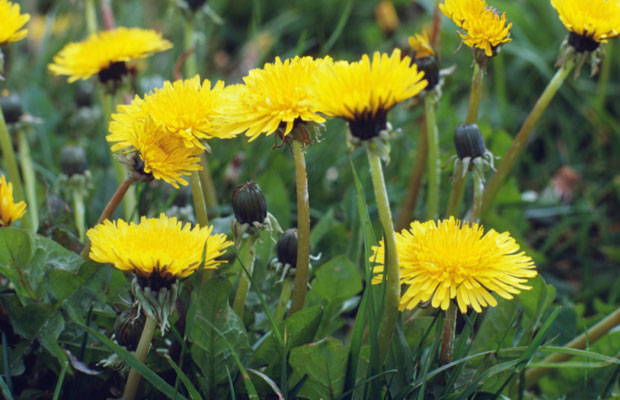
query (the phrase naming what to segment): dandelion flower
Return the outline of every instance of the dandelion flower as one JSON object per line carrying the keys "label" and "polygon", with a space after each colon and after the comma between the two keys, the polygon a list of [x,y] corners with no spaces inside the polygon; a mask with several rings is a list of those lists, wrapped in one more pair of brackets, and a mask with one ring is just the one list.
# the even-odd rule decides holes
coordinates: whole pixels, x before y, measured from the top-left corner
{"label": "dandelion flower", "polygon": [[13,222],[21,218],[26,212],[26,204],[23,200],[15,204],[13,196],[13,184],[10,182],[7,183],[5,176],[3,174],[0,178],[0,227],[10,226]]}
{"label": "dandelion flower", "polygon": [[439,6],[444,15],[452,19],[457,26],[463,29],[466,33],[458,32],[459,36],[463,39],[464,43],[470,47],[480,49],[484,51],[487,57],[492,57],[497,48],[501,45],[510,42],[509,33],[512,24],[507,24],[506,13],[501,14],[495,9],[488,6],[484,0],[446,0]]}
{"label": "dandelion flower", "polygon": [[232,243],[226,240],[226,234],[212,234],[213,226],[202,227],[198,226],[192,228],[190,223],[184,223],[161,214],[158,218],[147,218],[143,216],[139,224],[119,220],[114,222],[107,220],[88,231],[87,235],[92,244],[89,257],[96,262],[113,264],[115,268],[124,271],[131,271],[141,278],[171,280],[188,277],[201,266],[204,253],[204,269],[215,269],[221,264],[227,262],[218,259]]}
{"label": "dandelion flower", "polygon": [[162,89],[155,89],[152,93],[145,95],[143,100],[137,95],[130,105],[122,105],[118,106],[119,113],[112,115],[113,120],[110,124],[110,132],[115,135],[126,136],[133,130],[133,126],[136,120],[146,120],[148,116],[165,128],[170,134],[180,136],[187,147],[193,147],[206,148],[200,141],[214,137],[225,138],[232,138],[233,134],[220,132],[214,128],[213,122],[216,105],[219,103],[224,86],[224,82],[218,81],[212,89],[211,82],[205,79],[201,85],[200,78],[197,74],[194,78],[172,82],[166,81]]}
{"label": "dandelion flower", "polygon": [[317,106],[309,99],[309,87],[312,83],[315,74],[322,64],[331,63],[331,59],[314,59],[310,57],[296,57],[283,62],[277,57],[274,63],[265,64],[264,68],[251,70],[244,79],[244,84],[232,86],[223,92],[224,101],[219,112],[221,116],[221,125],[219,129],[226,134],[235,134],[243,132],[253,141],[261,134],[269,135],[283,127],[283,136],[288,135],[292,130],[296,122],[309,122],[322,123],[326,120],[319,115]]}
{"label": "dandelion flower", "polygon": [[[421,302],[431,300],[431,306],[448,310],[451,299],[455,299],[461,312],[465,314],[468,306],[481,313],[482,307],[498,305],[491,291],[506,299],[511,299],[513,295],[532,288],[523,284],[537,275],[533,261],[521,251],[517,243],[507,232],[500,234],[493,230],[484,233],[483,227],[477,224],[458,221],[452,218],[443,221],[413,222],[410,227],[397,234],[397,251],[400,262],[401,283],[409,286],[400,299],[400,310],[411,309]],[[385,254],[383,241],[379,246],[374,246],[371,260],[381,264]],[[374,284],[382,282],[383,265],[378,265],[373,271],[381,275],[373,277]]]}
{"label": "dandelion flower", "polygon": [[1,45],[11,42],[19,41],[26,37],[28,31],[22,27],[30,20],[30,14],[20,14],[20,8],[19,4],[15,4],[6,0],[0,0],[0,45]]}
{"label": "dandelion flower", "polygon": [[313,94],[313,101],[322,112],[330,116],[343,118],[348,121],[351,134],[361,140],[366,140],[378,136],[380,132],[387,128],[387,112],[398,103],[414,96],[421,92],[427,85],[423,72],[419,72],[417,67],[408,56],[401,58],[401,51],[397,49],[390,55],[386,54],[374,53],[372,60],[365,54],[360,61],[350,63],[342,61],[323,65],[312,88]]}
{"label": "dandelion flower", "polygon": [[54,58],[54,63],[48,66],[49,70],[58,75],[67,75],[70,83],[82,79],[87,79],[97,74],[102,83],[119,80],[128,71],[126,63],[130,61],[147,57],[154,53],[170,49],[172,44],[155,31],[136,28],[119,27],[115,29],[92,34],[86,39],[81,42],[67,44]]}
{"label": "dandelion flower", "polygon": [[120,133],[112,133],[106,137],[107,141],[116,143],[111,147],[111,151],[124,150],[124,154],[133,154],[133,169],[140,174],[150,176],[156,179],[164,180],[178,189],[178,184],[187,185],[187,181],[183,177],[191,174],[191,171],[201,170],[198,157],[203,151],[200,147],[185,147],[183,137],[170,134],[162,125],[157,123],[151,117],[145,120],[134,120],[133,129],[128,129]]}
{"label": "dandelion flower", "polygon": [[415,54],[414,59],[426,58],[427,57],[435,56],[436,54],[433,48],[430,43],[427,32],[423,32],[423,34],[415,34],[415,36],[409,36],[409,43]]}
{"label": "dandelion flower", "polygon": [[551,0],[551,4],[555,8],[559,15],[560,19],[569,32],[569,44],[573,46],[577,52],[590,52],[596,50],[600,43],[605,43],[608,39],[615,38],[620,36],[620,2],[616,0]]}

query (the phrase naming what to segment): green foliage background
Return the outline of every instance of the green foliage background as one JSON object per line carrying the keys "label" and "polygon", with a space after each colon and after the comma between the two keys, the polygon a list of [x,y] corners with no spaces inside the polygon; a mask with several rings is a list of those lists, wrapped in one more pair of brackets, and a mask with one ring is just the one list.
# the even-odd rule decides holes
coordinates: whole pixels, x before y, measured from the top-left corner
{"label": "green foliage background", "polygon": [[[514,175],[505,186],[486,225],[500,231],[508,230],[534,259],[547,284],[537,278],[534,291],[522,293],[519,303],[504,301],[478,318],[471,316],[458,322],[474,339],[457,341],[457,355],[529,345],[553,309],[562,306],[545,330],[547,342],[560,347],[620,305],[620,282],[617,271],[620,260],[620,164],[619,44],[610,41],[600,75],[590,79],[587,66],[579,79],[567,81],[543,117]],[[29,235],[16,229],[0,229],[0,273],[16,284],[13,296],[2,293],[2,304],[9,317],[3,321],[4,353],[10,348],[9,366],[17,386],[33,388],[22,391],[19,398],[35,398],[44,392],[50,393],[64,370],[65,348],[91,365],[109,352],[90,335],[87,346],[82,345],[83,331],[78,325],[96,321],[99,328],[112,328],[119,293],[125,293],[125,278],[117,271],[89,263],[81,265],[79,257],[61,248],[75,245],[75,229],[58,183],[60,148],[69,143],[85,147],[95,186],[87,202],[87,225],[92,226],[116,186],[98,100],[92,82],[73,84],[51,76],[46,68],[61,47],[86,35],[81,1],[22,1],[22,7],[34,16],[39,12],[47,28],[39,42],[29,38],[6,49],[6,80],[0,87],[21,94],[26,112],[41,120],[29,132],[42,210],[41,236]],[[319,255],[302,322],[290,322],[290,365],[289,386],[306,379],[298,394],[312,398],[328,397],[343,390],[345,374],[329,377],[311,363],[346,364],[348,344],[364,281],[364,237],[352,171],[346,151],[344,122],[328,121],[321,141],[307,149],[312,227],[312,252]],[[381,32],[374,15],[376,2],[348,0],[278,1],[214,0],[208,3],[213,15],[194,15],[199,70],[202,78],[237,83],[247,71],[275,58],[302,54],[356,60],[361,54],[407,47],[407,38],[431,22],[434,1],[393,1],[401,23],[391,36]],[[566,31],[547,0],[492,0],[491,5],[507,13],[513,39],[489,65],[479,123],[491,152],[502,158],[524,119],[555,70],[553,66]],[[261,184],[271,211],[284,229],[295,226],[296,209],[292,155],[287,147],[273,149],[273,137],[263,137],[251,143],[242,137],[211,143],[213,152],[209,159],[218,189],[217,229],[228,233],[231,219],[230,197],[235,184],[251,179]],[[173,1],[131,1],[113,2],[117,25],[156,28],[176,46],[141,63],[134,89],[140,95],[173,77],[175,63],[183,52],[183,32],[187,20]],[[470,87],[472,58],[468,48],[461,48],[454,24],[442,17],[441,67],[455,69],[445,80],[438,115],[442,164],[442,211],[447,199],[453,156],[452,131],[464,119]],[[200,331],[214,333],[213,327],[232,332],[239,357],[252,354],[246,364],[255,368],[267,366],[267,376],[279,376],[283,360],[271,362],[275,339],[262,337],[271,325],[255,291],[250,293],[245,320],[222,326],[205,316],[187,334],[194,341],[189,352],[198,366],[212,344]],[[589,358],[574,358],[575,367],[560,370],[543,379],[531,396],[581,398],[617,393],[617,365],[588,369]],[[421,105],[406,102],[390,112],[390,122],[403,133],[392,145],[391,162],[385,169],[392,210],[397,214],[406,189],[420,127]],[[429,349],[437,342],[434,315],[430,313],[399,332],[400,345],[411,350],[408,358],[390,360],[391,366],[411,373],[393,378],[393,384],[404,392],[424,397],[422,366],[430,363]],[[484,380],[482,370],[506,360],[498,353],[474,362],[454,377],[456,388],[467,394],[467,381],[479,382],[485,393],[500,390],[513,365]],[[276,302],[280,288],[266,268],[274,254],[273,243],[266,237],[259,246],[254,281],[271,306]],[[164,210],[173,191],[153,183],[140,191],[140,213],[153,216]],[[581,175],[569,202],[549,195],[553,177],[566,165]],[[362,184],[371,220],[377,220],[365,154],[358,150],[350,155]],[[114,372],[79,381],[74,370],[63,396],[88,392],[88,382],[98,387],[120,384]],[[238,368],[224,342],[218,344],[218,395],[229,395],[227,376]],[[618,355],[620,336],[614,331],[589,349],[612,357]],[[167,383],[174,382],[172,369],[161,358],[150,360]],[[217,375],[207,368],[195,386],[213,394],[208,378]],[[196,304],[209,303],[192,312],[208,316],[215,303],[199,297]],[[373,366],[367,349],[361,349],[361,375]],[[233,263],[225,271],[233,286],[242,268]],[[77,97],[89,96],[92,107],[77,107]],[[234,288],[220,285],[216,294],[225,299]],[[268,393],[268,385],[252,376],[259,393]],[[65,17],[71,22],[57,33],[51,27]],[[433,385],[432,396],[457,399]],[[420,200],[413,217],[422,218],[426,205]],[[525,201],[524,192],[539,193],[537,201]],[[38,379],[31,376],[34,370],[42,372]]]}

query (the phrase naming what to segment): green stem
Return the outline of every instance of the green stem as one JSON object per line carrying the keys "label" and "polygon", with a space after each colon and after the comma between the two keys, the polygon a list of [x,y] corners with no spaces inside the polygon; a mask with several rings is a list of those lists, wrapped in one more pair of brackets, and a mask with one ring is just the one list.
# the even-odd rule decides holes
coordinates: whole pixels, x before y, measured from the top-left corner
{"label": "green stem", "polygon": [[205,227],[208,225],[208,220],[203,193],[200,180],[197,172],[195,170],[190,176],[190,185],[192,193],[193,202],[196,219],[197,222],[200,226]]}
{"label": "green stem", "polygon": [[85,221],[85,212],[84,203],[83,188],[77,188],[73,190],[73,206],[74,218],[75,222],[78,232],[80,241],[83,242],[85,239],[86,226]]}
{"label": "green stem", "polygon": [[[564,346],[564,348],[571,349],[577,349],[582,350],[602,337],[613,328],[620,324],[620,307],[601,321],[592,327],[586,332],[582,334]],[[539,367],[526,370],[525,377],[526,387],[532,387],[542,377],[551,372],[555,368],[547,367]],[[559,363],[571,359],[572,355],[564,353],[555,353],[541,361],[541,364]]]}
{"label": "green stem", "polygon": [[601,69],[597,85],[597,91],[596,98],[594,102],[594,108],[600,113],[602,112],[605,105],[605,103],[610,76],[612,62],[613,60],[612,54],[613,48],[613,41],[609,41],[605,46],[605,56],[603,60]]}
{"label": "green stem", "polygon": [[478,63],[475,63],[472,81],[472,88],[470,94],[468,109],[465,123],[470,124],[476,123],[479,109],[480,101],[481,103],[483,85],[484,71],[479,65]]}
{"label": "green stem", "polygon": [[473,180],[473,194],[472,209],[470,219],[473,222],[479,222],[480,218],[480,211],[481,209],[484,190],[484,185],[482,172],[478,172],[474,171],[472,174]]}
{"label": "green stem", "polygon": [[275,322],[279,324],[284,318],[289,300],[291,296],[292,290],[292,280],[286,276],[283,281],[280,296],[277,303],[275,313],[274,311],[274,316]]}
{"label": "green stem", "polygon": [[[102,85],[99,85],[99,94],[104,121],[105,131],[107,132],[113,111],[117,103],[113,95],[106,93]],[[137,204],[136,194],[134,189],[130,188],[125,196],[122,204],[123,206],[123,213],[125,220],[129,222],[133,219],[132,217]],[[127,179],[127,172],[124,166],[117,160],[113,157],[112,162],[117,182],[119,186]]]}
{"label": "green stem", "polygon": [[202,170],[198,171],[202,187],[203,194],[205,201],[207,210],[212,210],[218,207],[218,203],[216,193],[215,185],[210,170],[207,158],[204,152],[200,157],[200,163],[202,167]]}
{"label": "green stem", "polygon": [[416,152],[411,174],[407,187],[407,191],[402,203],[401,210],[396,223],[396,230],[399,231],[408,227],[412,219],[417,201],[422,180],[427,163],[428,147],[428,139],[426,127],[426,118],[423,118],[422,127],[419,131],[419,139],[416,148]]}
{"label": "green stem", "polygon": [[[0,108],[0,145],[6,170],[8,175],[8,180],[13,184],[13,195],[15,202],[23,201],[25,200],[23,187],[19,170],[12,143],[6,124],[2,110]],[[29,230],[31,227],[31,220],[29,215],[21,220],[22,227]],[[27,215],[32,211],[27,208]]]}
{"label": "green stem", "polygon": [[436,124],[435,109],[435,97],[431,92],[425,96],[425,111],[427,127],[428,153],[428,181],[427,204],[426,220],[433,220],[438,217],[439,203],[439,199],[441,162],[439,156],[439,143],[438,132]]}
{"label": "green stem", "polygon": [[[134,182],[129,179],[124,180],[109,201],[96,222],[95,226],[101,223],[105,220],[110,218],[114,213],[116,209],[132,184]],[[85,260],[89,260],[89,255],[91,244],[88,239],[84,248],[80,254]]]}
{"label": "green stem", "polygon": [[187,52],[191,51],[191,55],[188,55],[184,63],[184,70],[185,78],[189,79],[193,77],[197,74],[197,61],[195,53],[194,40],[194,34],[193,19],[185,21],[184,38],[184,50]]}
{"label": "green stem", "polygon": [[446,217],[452,216],[458,219],[459,215],[464,193],[464,187],[466,180],[466,176],[463,175],[463,165],[460,163],[458,163],[456,172],[451,184],[451,189],[446,213]]}
{"label": "green stem", "polygon": [[453,348],[455,336],[457,310],[456,305],[451,301],[448,310],[446,310],[443,325],[442,340],[440,354],[440,362],[444,365],[452,362],[453,358]]}
{"label": "green stem", "polygon": [[86,0],[85,5],[85,16],[87,27],[89,34],[93,34],[97,32],[98,28],[97,27],[97,21],[95,8],[94,4],[94,0]]}
{"label": "green stem", "polygon": [[[245,302],[250,285],[250,276],[242,269],[240,276],[239,284],[235,296],[233,304],[233,309],[242,321],[243,319]],[[241,260],[248,273],[252,275],[255,261],[255,243],[256,239],[254,235],[250,234],[245,238],[243,238],[241,246]]]}
{"label": "green stem", "polygon": [[32,226],[32,231],[37,232],[39,223],[38,216],[38,203],[36,195],[36,179],[29,145],[26,133],[22,128],[18,132],[18,141],[20,157],[20,165],[23,176],[26,195],[29,210],[28,212]]}
{"label": "green stem", "polygon": [[[147,313],[145,324],[136,350],[136,359],[143,363],[145,362],[156,326],[156,319]],[[129,373],[122,396],[124,400],[134,400],[138,389],[141,378],[141,375],[136,370],[132,368]]]}
{"label": "green stem", "polygon": [[378,333],[379,353],[381,362],[385,361],[399,312],[398,308],[400,300],[400,276],[398,254],[397,254],[395,234],[393,226],[387,191],[384,179],[380,157],[367,149],[376,201],[380,219],[384,233],[387,259],[385,267],[386,277],[386,297],[385,310],[383,314],[383,319]]}
{"label": "green stem", "polygon": [[[482,96],[484,74],[484,70],[480,67],[478,63],[475,62],[472,80],[472,84],[465,124],[471,124],[476,123]],[[452,180],[451,189],[448,202],[446,217],[453,216],[458,218],[463,198],[464,190],[466,179],[466,174],[463,174],[462,166],[459,163],[455,178]]]}
{"label": "green stem", "polygon": [[536,125],[552,99],[562,85],[564,81],[574,67],[574,60],[568,60],[557,72],[548,85],[540,97],[519,131],[507,153],[486,188],[483,199],[480,215],[480,219],[483,221],[498,193],[513,168],[531,136]]}
{"label": "green stem", "polygon": [[297,259],[295,280],[289,317],[303,308],[305,302],[309,273],[310,237],[309,199],[305,157],[304,158],[303,144],[298,140],[293,140],[293,149],[296,180],[297,208],[298,214],[297,222],[298,238]]}

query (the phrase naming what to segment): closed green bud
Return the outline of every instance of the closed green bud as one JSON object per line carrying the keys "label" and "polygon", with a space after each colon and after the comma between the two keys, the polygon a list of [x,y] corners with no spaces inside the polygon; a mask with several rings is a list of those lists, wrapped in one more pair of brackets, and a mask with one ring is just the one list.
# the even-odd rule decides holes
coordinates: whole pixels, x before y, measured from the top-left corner
{"label": "closed green bud", "polygon": [[265,220],[267,216],[267,205],[265,197],[260,188],[259,185],[253,182],[249,182],[237,186],[233,193],[232,204],[236,220],[241,224],[247,224],[252,225],[256,223],[262,224]]}
{"label": "closed green bud", "polygon": [[120,345],[125,347],[130,351],[134,351],[137,347],[140,338],[145,324],[145,317],[143,313],[138,314],[138,308],[132,308],[122,312],[121,314],[117,316],[114,326],[114,332],[116,340]]}
{"label": "closed green bud", "polygon": [[486,152],[486,149],[483,137],[477,125],[475,124],[465,124],[457,126],[454,136],[454,142],[458,158],[462,160],[466,158],[474,159],[478,157],[482,157]]}
{"label": "closed green bud", "polygon": [[87,166],[87,160],[85,151],[82,147],[76,146],[67,145],[62,148],[60,154],[60,166],[62,173],[70,177],[75,174],[80,175],[86,170]]}
{"label": "closed green bud", "polygon": [[7,124],[11,124],[19,122],[23,114],[23,111],[20,98],[17,94],[13,93],[7,96],[0,96],[0,108],[4,115],[5,120]]}
{"label": "closed green bud", "polygon": [[284,264],[288,264],[294,267],[296,266],[297,258],[297,254],[298,238],[297,229],[293,228],[286,231],[284,233],[280,238],[277,243],[276,250],[278,262]]}

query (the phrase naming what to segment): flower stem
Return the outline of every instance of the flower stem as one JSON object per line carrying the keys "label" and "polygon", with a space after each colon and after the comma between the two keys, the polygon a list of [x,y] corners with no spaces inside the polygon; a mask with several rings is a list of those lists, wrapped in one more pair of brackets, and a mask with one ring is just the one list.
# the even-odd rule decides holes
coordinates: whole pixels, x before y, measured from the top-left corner
{"label": "flower stem", "polygon": [[[242,268],[239,283],[233,304],[233,309],[242,321],[243,319],[245,302],[250,285],[250,278]],[[250,233],[247,237],[242,239],[241,250],[241,261],[249,274],[252,275],[255,261],[255,236]]]}
{"label": "flower stem", "polygon": [[85,5],[85,16],[88,32],[89,34],[93,34],[97,32],[98,28],[97,27],[97,20],[95,8],[94,4],[94,0],[86,0]]}
{"label": "flower stem", "polygon": [[[129,179],[125,179],[117,189],[113,196],[112,196],[96,222],[95,226],[101,223],[105,220],[110,218],[114,213],[116,209],[132,184],[134,182]],[[91,245],[90,241],[87,241],[86,245],[80,254],[85,260],[89,260],[89,254]]]}
{"label": "flower stem", "polygon": [[19,129],[18,134],[18,139],[20,158],[20,165],[23,176],[26,196],[29,210],[28,212],[32,226],[32,231],[37,232],[39,223],[38,216],[38,203],[36,195],[36,180],[29,144],[26,136],[26,132],[23,129]]}
{"label": "flower stem", "polygon": [[507,153],[486,188],[484,195],[480,213],[480,217],[483,221],[498,193],[528,142],[538,121],[574,66],[574,60],[569,60],[563,64],[549,83],[519,131]]}
{"label": "flower stem", "polygon": [[379,353],[381,361],[385,360],[399,312],[398,308],[400,299],[400,276],[398,255],[396,249],[396,242],[387,192],[384,179],[380,157],[367,149],[370,166],[373,185],[380,219],[385,237],[387,259],[385,264],[386,278],[386,300],[383,318],[378,335]]}
{"label": "flower stem", "polygon": [[[21,178],[16,159],[12,143],[6,124],[2,110],[0,108],[0,145],[6,170],[8,174],[8,180],[13,184],[13,194],[15,202],[17,202],[25,200]],[[29,230],[31,227],[31,220],[29,215],[21,220],[22,227]],[[30,214],[33,210],[27,209],[27,214]]]}
{"label": "flower stem", "polygon": [[198,171],[201,183],[203,194],[205,201],[207,210],[213,211],[218,205],[215,186],[210,170],[207,158],[204,152],[200,157],[200,163],[202,167],[202,170]]}
{"label": "flower stem", "polygon": [[478,63],[474,63],[474,69],[472,81],[472,88],[470,94],[468,109],[465,124],[471,124],[476,123],[479,109],[480,101],[481,103],[483,85],[484,71],[479,65]]}
{"label": "flower stem", "polygon": [[[147,313],[145,323],[136,351],[136,359],[143,363],[145,362],[156,326],[156,319]],[[141,378],[141,375],[136,370],[132,368],[129,373],[122,396],[124,400],[134,400],[138,389]]]}
{"label": "flower stem", "polygon": [[[471,90],[465,124],[471,124],[476,123],[480,104],[482,96],[484,70],[480,67],[478,63],[474,63],[474,67]],[[451,191],[449,197],[446,215],[447,217],[451,216],[458,217],[462,203],[466,178],[466,174],[463,174],[462,167],[460,164],[451,185]]]}
{"label": "flower stem", "polygon": [[435,96],[429,92],[425,98],[425,112],[427,125],[426,130],[428,139],[428,182],[427,205],[426,220],[433,220],[438,217],[439,203],[440,177],[441,165],[439,156],[438,129],[437,131],[435,112]]}
{"label": "flower stem", "polygon": [[274,313],[274,318],[277,324],[283,320],[292,291],[292,280],[287,277],[283,281],[280,296],[277,303],[276,309]]}
{"label": "flower stem", "polygon": [[303,308],[305,302],[309,273],[310,233],[309,199],[305,159],[303,149],[303,144],[298,140],[293,140],[293,149],[295,169],[298,219],[297,220],[298,238],[297,259],[295,280],[289,316]]}
{"label": "flower stem", "polygon": [[443,325],[442,340],[441,348],[440,353],[440,360],[441,364],[446,364],[452,362],[453,356],[453,348],[455,336],[457,311],[456,306],[453,302],[450,302],[450,305],[448,309],[445,313]]}
{"label": "flower stem", "polygon": [[184,65],[184,74],[187,80],[193,77],[197,74],[197,62],[195,53],[194,42],[194,32],[193,19],[185,20],[184,39],[184,50],[187,52],[191,51],[191,55],[190,53],[185,60]]}
{"label": "flower stem", "polygon": [[[107,131],[111,120],[111,116],[116,104],[114,96],[105,92],[102,85],[99,85],[99,93],[101,104],[102,112],[104,119],[104,123],[105,131]],[[126,221],[132,220],[132,216],[137,203],[136,194],[133,188],[130,188],[125,197],[123,203],[123,214]],[[117,160],[113,157],[112,162],[114,169],[117,182],[119,186],[126,180],[127,172],[124,166]]]}
{"label": "flower stem", "polygon": [[484,191],[484,185],[482,172],[477,172],[472,173],[473,181],[473,194],[472,209],[470,217],[470,221],[475,222],[479,222],[480,218],[480,212],[482,204],[482,200]]}
{"label": "flower stem", "polygon": [[75,188],[72,193],[73,201],[73,206],[74,218],[77,229],[78,230],[79,238],[81,242],[85,240],[86,225],[85,222],[85,212],[84,203],[83,188]]}
{"label": "flower stem", "polygon": [[419,137],[413,166],[407,189],[396,224],[396,230],[399,231],[408,227],[413,215],[417,201],[422,180],[427,163],[428,147],[428,138],[426,130],[426,117],[424,117],[422,123],[422,127],[419,131]]}
{"label": "flower stem", "polygon": [[203,193],[200,180],[197,172],[195,170],[190,176],[190,185],[192,193],[193,202],[196,219],[197,223],[202,227],[208,226],[208,220]]}
{"label": "flower stem", "polygon": [[[620,324],[620,307],[601,321],[592,327],[586,332],[577,337],[563,347],[570,349],[585,349],[587,345],[591,344],[602,337],[613,328]],[[527,370],[525,374],[525,381],[526,387],[531,387],[543,376],[551,372],[555,368],[549,367],[538,367]],[[563,362],[572,358],[572,355],[564,353],[555,353],[541,361],[541,364],[546,364]]]}

